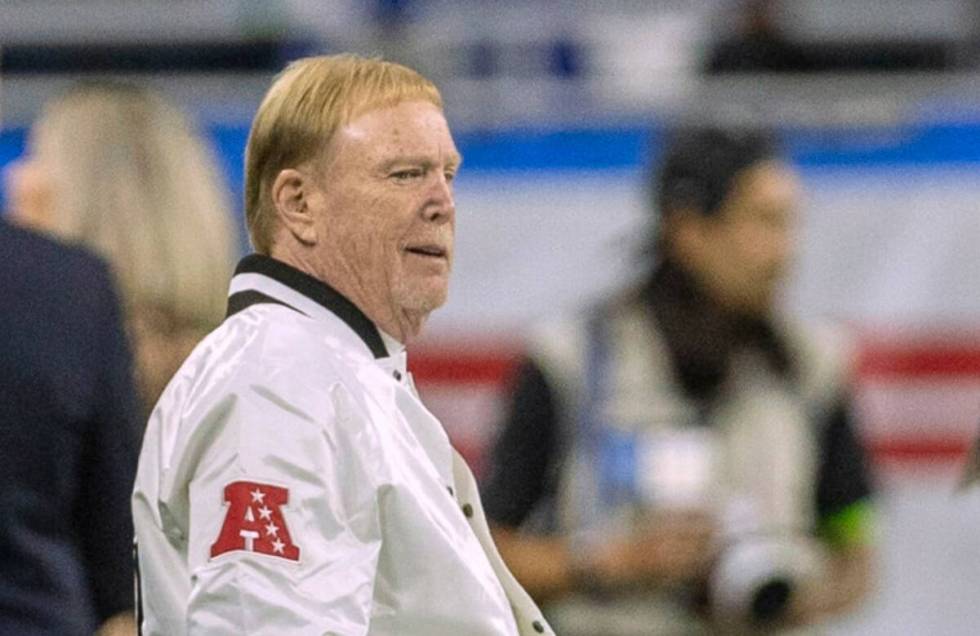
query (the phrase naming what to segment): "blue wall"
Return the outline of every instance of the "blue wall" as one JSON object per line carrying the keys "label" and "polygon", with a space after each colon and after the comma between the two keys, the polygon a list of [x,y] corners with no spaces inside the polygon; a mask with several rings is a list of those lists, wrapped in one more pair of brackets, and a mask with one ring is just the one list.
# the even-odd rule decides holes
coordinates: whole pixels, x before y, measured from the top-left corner
{"label": "blue wall", "polygon": [[[464,176],[486,173],[584,170],[640,170],[651,157],[655,159],[663,138],[663,130],[660,126],[598,127],[569,130],[518,129],[488,132],[467,132],[457,136],[457,143],[465,158]],[[943,164],[980,164],[980,125],[979,121],[970,123],[910,124],[896,127],[807,130],[786,130],[785,139],[790,155],[804,169],[822,167],[892,167]],[[238,126],[216,125],[207,128],[239,210],[242,204],[243,153],[247,136],[247,124]],[[26,134],[22,128],[0,132],[0,168],[23,152]],[[0,209],[4,202],[4,195],[0,186]]]}

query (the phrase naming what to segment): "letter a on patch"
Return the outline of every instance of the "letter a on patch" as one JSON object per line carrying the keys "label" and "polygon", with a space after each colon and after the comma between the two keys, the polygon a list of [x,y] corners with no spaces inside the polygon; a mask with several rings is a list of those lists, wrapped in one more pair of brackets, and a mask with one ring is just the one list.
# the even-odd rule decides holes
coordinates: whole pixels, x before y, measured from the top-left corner
{"label": "letter a on patch", "polygon": [[293,542],[285,522],[281,508],[289,503],[289,489],[271,485],[245,481],[239,481],[227,485],[224,490],[224,500],[228,508],[219,536],[211,546],[210,557],[214,558],[225,553],[238,550],[258,553],[298,562],[300,550]]}

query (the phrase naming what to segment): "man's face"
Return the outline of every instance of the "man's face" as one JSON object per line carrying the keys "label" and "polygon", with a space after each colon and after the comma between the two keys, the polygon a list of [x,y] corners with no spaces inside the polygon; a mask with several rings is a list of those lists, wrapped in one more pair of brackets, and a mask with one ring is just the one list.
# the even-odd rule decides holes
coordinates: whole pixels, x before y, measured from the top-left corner
{"label": "man's face", "polygon": [[310,200],[318,237],[316,256],[321,276],[354,302],[375,322],[404,338],[415,335],[429,312],[445,303],[453,254],[455,211],[452,183],[461,161],[442,111],[426,101],[410,101],[365,113],[338,130],[329,146],[325,163],[316,175],[316,195]]}
{"label": "man's face", "polygon": [[770,312],[777,291],[794,254],[794,235],[800,192],[798,177],[788,165],[774,161],[767,161],[751,167],[738,176],[733,189],[716,216],[693,220],[698,226],[698,245],[693,263],[695,274],[717,302],[738,313],[761,316]]}

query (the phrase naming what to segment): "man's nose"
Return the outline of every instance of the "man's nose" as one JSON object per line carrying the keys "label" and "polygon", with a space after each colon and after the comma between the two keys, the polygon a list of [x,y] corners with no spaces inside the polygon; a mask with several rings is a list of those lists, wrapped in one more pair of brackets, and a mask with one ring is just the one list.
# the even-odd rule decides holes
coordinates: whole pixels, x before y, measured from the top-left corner
{"label": "man's nose", "polygon": [[455,212],[454,194],[451,180],[444,175],[439,175],[434,179],[428,194],[426,204],[423,209],[423,213],[427,221],[443,223],[453,220]]}

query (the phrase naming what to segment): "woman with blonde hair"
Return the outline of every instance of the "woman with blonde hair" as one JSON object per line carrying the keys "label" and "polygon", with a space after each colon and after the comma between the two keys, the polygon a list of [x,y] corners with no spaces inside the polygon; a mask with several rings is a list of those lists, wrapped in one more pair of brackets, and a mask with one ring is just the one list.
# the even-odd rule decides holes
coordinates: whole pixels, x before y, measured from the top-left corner
{"label": "woman with blonde hair", "polygon": [[179,111],[148,90],[123,84],[92,83],[79,85],[46,106],[31,132],[28,157],[14,165],[7,174],[11,218],[16,222],[90,248],[110,262],[120,287],[135,352],[137,381],[147,413],[152,408],[161,391],[198,340],[222,319],[225,294],[235,255],[235,238],[229,201],[214,160],[208,148]]}

